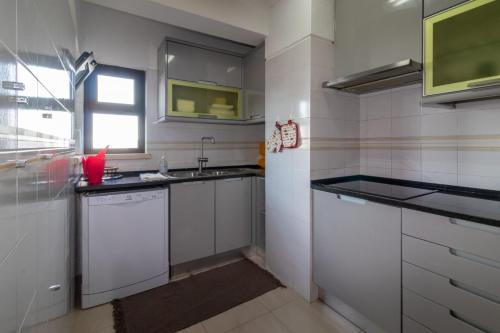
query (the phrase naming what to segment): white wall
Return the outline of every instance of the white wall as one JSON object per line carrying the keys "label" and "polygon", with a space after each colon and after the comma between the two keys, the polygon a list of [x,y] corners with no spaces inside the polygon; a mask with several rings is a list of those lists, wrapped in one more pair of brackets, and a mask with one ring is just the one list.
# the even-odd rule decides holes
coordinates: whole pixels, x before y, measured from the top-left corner
{"label": "white wall", "polygon": [[93,3],[169,24],[196,31],[201,31],[208,34],[252,45],[259,45],[268,33],[269,11],[269,6],[272,2],[265,1],[203,0],[85,0]]}
{"label": "white wall", "polygon": [[[273,7],[270,34],[266,41],[266,138],[271,135],[276,119],[283,123],[290,118],[300,125],[301,142],[299,148],[287,150],[280,153],[266,153],[266,255],[267,267],[287,285],[309,300],[316,298],[316,290],[312,281],[312,229],[310,184],[314,156],[312,150],[314,128],[318,122],[319,108],[329,108],[325,103],[322,107],[316,97],[318,72],[330,69],[333,64],[331,48],[333,32],[333,0],[320,1],[316,0],[282,0]],[[313,27],[311,21],[321,22]]]}
{"label": "white wall", "polygon": [[270,58],[277,55],[281,52],[310,35],[314,35],[327,40],[333,40],[334,28],[333,20],[334,18],[334,0],[281,0],[272,7],[269,34],[266,40],[266,58]]}
{"label": "white wall", "polygon": [[361,129],[360,133],[361,143],[361,172],[365,174],[395,178],[490,189],[500,190],[500,150],[498,145],[500,136],[500,100],[494,100],[458,104],[456,109],[448,108],[432,108],[421,105],[421,85],[393,89],[361,96]]}
{"label": "white wall", "polygon": [[[94,51],[98,63],[114,65],[144,70],[146,71],[146,114],[147,118],[146,133],[146,150],[153,155],[152,159],[143,160],[111,161],[107,164],[117,165],[122,170],[136,170],[157,169],[159,159],[164,151],[171,168],[193,167],[197,165],[197,159],[199,152],[199,143],[202,136],[215,136],[217,144],[213,146],[209,145],[207,155],[211,166],[224,165],[255,164],[258,157],[258,143],[264,140],[264,125],[240,126],[179,123],[169,123],[155,124],[157,117],[157,49],[166,35],[183,36],[193,33],[172,26],[125,13],[83,2],[82,6],[81,35],[81,49]],[[81,97],[77,107],[81,115],[82,108]]]}

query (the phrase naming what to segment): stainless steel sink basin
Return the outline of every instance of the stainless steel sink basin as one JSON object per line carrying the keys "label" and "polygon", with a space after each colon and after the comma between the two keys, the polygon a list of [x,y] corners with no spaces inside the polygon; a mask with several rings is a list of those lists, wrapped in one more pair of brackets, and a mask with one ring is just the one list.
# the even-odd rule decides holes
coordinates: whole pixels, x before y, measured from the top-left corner
{"label": "stainless steel sink basin", "polygon": [[203,177],[218,176],[222,176],[236,174],[241,173],[246,171],[246,169],[239,168],[236,168],[232,169],[211,169],[205,170],[201,173],[197,171],[178,171],[169,173],[170,176],[178,178],[186,178]]}
{"label": "stainless steel sink basin", "polygon": [[197,171],[175,171],[177,172],[173,172],[169,173],[170,176],[178,178],[190,178],[197,177],[208,176],[208,174],[204,173],[200,173]]}
{"label": "stainless steel sink basin", "polygon": [[226,170],[207,170],[203,173],[205,173],[211,176],[219,176],[231,174],[231,172]]}

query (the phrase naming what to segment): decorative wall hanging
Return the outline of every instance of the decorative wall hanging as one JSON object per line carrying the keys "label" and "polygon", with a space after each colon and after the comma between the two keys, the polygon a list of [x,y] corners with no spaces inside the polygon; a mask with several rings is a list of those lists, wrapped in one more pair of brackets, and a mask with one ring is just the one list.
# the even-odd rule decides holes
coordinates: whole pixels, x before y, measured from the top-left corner
{"label": "decorative wall hanging", "polygon": [[282,140],[281,135],[281,131],[280,129],[281,127],[277,121],[275,127],[276,128],[274,128],[270,138],[267,141],[267,150],[272,153],[281,152],[283,148]]}
{"label": "decorative wall hanging", "polygon": [[299,128],[298,124],[291,120],[287,120],[289,121],[285,124],[281,125],[281,133],[282,143],[284,148],[297,148],[298,146],[299,132]]}
{"label": "decorative wall hanging", "polygon": [[299,127],[297,123],[289,119],[285,124],[281,124],[277,121],[273,130],[271,137],[267,141],[267,148],[268,152],[274,152],[272,153],[281,152],[285,148],[289,149],[293,148],[297,148],[299,144]]}

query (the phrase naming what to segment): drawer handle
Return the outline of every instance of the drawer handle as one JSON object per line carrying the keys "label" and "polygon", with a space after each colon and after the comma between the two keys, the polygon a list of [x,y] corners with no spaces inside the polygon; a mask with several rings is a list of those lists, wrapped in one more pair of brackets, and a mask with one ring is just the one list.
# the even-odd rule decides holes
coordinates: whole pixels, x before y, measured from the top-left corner
{"label": "drawer handle", "polygon": [[495,227],[481,224],[473,222],[451,218],[449,220],[451,224],[467,228],[478,230],[495,234],[500,235],[500,228]]}
{"label": "drawer handle", "polygon": [[228,179],[224,179],[221,181],[227,182],[242,181],[243,181],[243,178],[226,178]]}
{"label": "drawer handle", "polygon": [[498,269],[500,269],[500,263],[493,260],[468,253],[455,249],[449,248],[449,253],[454,256],[481,264],[485,265]]}
{"label": "drawer handle", "polygon": [[449,310],[449,312],[450,316],[456,319],[477,330],[481,332],[488,333],[490,333],[477,325],[477,324],[472,323],[456,314],[457,313],[452,310]]}
{"label": "drawer handle", "polygon": [[366,204],[366,200],[361,199],[348,196],[337,194],[337,198],[341,200],[357,204],[364,205]]}
{"label": "drawer handle", "polygon": [[452,287],[466,292],[476,296],[479,297],[483,298],[489,301],[500,305],[500,298],[496,297],[476,288],[462,283],[452,279],[449,279],[449,283]]}

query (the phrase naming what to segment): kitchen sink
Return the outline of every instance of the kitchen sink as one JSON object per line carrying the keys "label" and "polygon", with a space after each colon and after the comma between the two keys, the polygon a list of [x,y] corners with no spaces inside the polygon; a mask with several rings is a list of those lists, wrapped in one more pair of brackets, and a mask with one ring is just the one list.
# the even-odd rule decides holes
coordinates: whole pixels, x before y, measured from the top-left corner
{"label": "kitchen sink", "polygon": [[231,174],[231,172],[226,170],[206,170],[205,173],[211,176],[219,176]]}
{"label": "kitchen sink", "polygon": [[197,171],[177,171],[169,173],[170,176],[178,178],[186,178],[203,177],[218,176],[222,176],[236,174],[246,171],[246,169],[239,168],[235,168],[233,169],[211,169],[205,170],[201,173]]}
{"label": "kitchen sink", "polygon": [[198,177],[209,176],[209,174],[203,172],[201,173],[197,171],[175,171],[177,172],[173,172],[169,173],[170,176],[178,178],[187,178]]}

